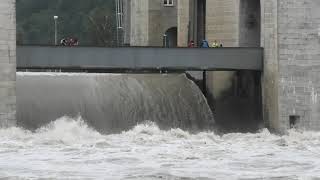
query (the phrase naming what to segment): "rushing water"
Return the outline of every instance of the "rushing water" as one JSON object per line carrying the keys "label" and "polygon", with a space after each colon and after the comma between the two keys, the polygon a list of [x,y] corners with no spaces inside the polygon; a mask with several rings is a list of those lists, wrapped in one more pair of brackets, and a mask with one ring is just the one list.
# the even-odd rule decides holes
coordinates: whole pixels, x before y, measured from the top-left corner
{"label": "rushing water", "polygon": [[255,134],[227,134],[219,136],[212,132],[203,132],[194,134],[178,129],[173,129],[165,131],[160,130],[154,123],[148,122],[138,125],[131,130],[117,134],[103,135],[90,128],[80,119],[72,119],[64,117],[59,119],[52,123],[33,132],[17,128],[4,129],[0,130],[0,177],[17,179],[21,178],[34,179],[42,178],[63,179],[173,179],[299,179],[313,179],[320,178],[320,133],[290,131],[288,135],[282,136],[274,135],[265,130]]}
{"label": "rushing water", "polygon": [[159,75],[133,74],[129,75],[123,74],[97,74],[75,73],[17,73],[17,120],[19,125],[28,129],[35,129],[47,124],[51,121],[66,115],[72,117],[80,115],[87,120],[88,124],[100,132],[115,133],[130,129],[142,121],[149,120],[156,122],[162,128],[173,128],[171,127],[194,130],[212,129],[214,124],[213,116],[204,96],[198,87],[184,75]]}
{"label": "rushing water", "polygon": [[[22,128],[14,127],[0,130],[0,179],[108,179],[112,180],[117,179],[235,179],[320,179],[320,133],[290,131],[287,135],[281,136],[275,135],[264,129],[255,134],[243,134],[239,133],[218,135],[212,131],[213,118],[205,99],[198,88],[184,76],[132,75],[65,74],[45,73],[18,73],[17,80],[17,124]],[[70,118],[62,115],[69,115],[76,118]]]}

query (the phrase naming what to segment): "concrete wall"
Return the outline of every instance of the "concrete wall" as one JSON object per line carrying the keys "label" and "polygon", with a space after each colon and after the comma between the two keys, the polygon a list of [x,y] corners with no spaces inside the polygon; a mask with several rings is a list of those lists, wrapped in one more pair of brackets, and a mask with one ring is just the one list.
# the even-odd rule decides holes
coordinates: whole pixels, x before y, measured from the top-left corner
{"label": "concrete wall", "polygon": [[131,33],[130,40],[130,45],[133,46],[148,46],[149,40],[149,9],[148,11],[149,5],[149,0],[132,0],[131,3],[131,30],[130,35]]}
{"label": "concrete wall", "polygon": [[15,83],[16,77],[15,78],[16,60],[16,31],[15,8],[15,0],[1,0],[0,3],[0,126],[9,126],[15,124],[16,108]]}
{"label": "concrete wall", "polygon": [[[188,3],[189,9],[189,17],[188,21],[189,21],[188,25],[188,29],[189,29],[187,42],[188,44],[188,41],[192,40],[196,43],[194,44],[197,45],[197,13],[196,9],[197,4],[197,0],[189,0],[189,5]],[[179,19],[178,21],[178,27],[179,25]],[[178,13],[179,15],[179,12]]]}
{"label": "concrete wall", "polygon": [[123,28],[124,32],[123,37],[124,42],[123,44],[127,46],[128,45],[130,45],[131,29],[131,0],[127,0],[123,1]]}
{"label": "concrete wall", "polygon": [[190,0],[185,0],[181,1],[181,0],[177,2],[178,8],[178,15],[177,19],[178,29],[178,47],[186,47],[188,46],[189,34],[189,30],[190,12]]}
{"label": "concrete wall", "polygon": [[202,41],[202,40],[206,39],[206,12],[207,8],[206,3],[207,0],[197,0],[196,6],[197,16],[197,42],[198,46],[201,45]]}
{"label": "concrete wall", "polygon": [[238,46],[239,38],[239,4],[239,0],[207,0],[206,21],[206,37],[211,43],[215,40],[222,43],[226,47],[231,47]]}
{"label": "concrete wall", "polygon": [[239,19],[240,17],[239,24],[239,46],[244,47],[260,47],[260,37],[261,21],[260,4],[260,0],[240,0],[240,14]]}
{"label": "concrete wall", "polygon": [[[153,1],[145,0],[127,0],[124,4],[124,9],[125,17],[124,15],[125,33],[125,43],[130,42],[131,46],[163,46],[163,36],[167,30],[173,27],[177,27],[177,2],[175,1],[174,6],[164,6],[163,0],[151,0]],[[131,6],[129,6],[129,1]]]}
{"label": "concrete wall", "polygon": [[289,128],[290,122],[289,123],[290,116],[299,116],[297,126],[302,129],[315,130],[320,130],[320,46],[320,0],[301,0],[297,1],[287,0],[278,0],[278,40],[279,78],[279,107],[280,111],[279,116],[280,129]]}
{"label": "concrete wall", "polygon": [[295,120],[295,124],[297,128],[309,130],[320,130],[320,104],[318,96],[320,89],[320,78],[319,74],[320,70],[320,36],[319,32],[320,22],[320,2],[317,0],[303,0],[299,1],[283,0],[261,0],[262,16],[262,33],[261,44],[265,49],[263,83],[263,98],[264,116],[269,128],[283,132],[290,127],[290,119]]}
{"label": "concrete wall", "polygon": [[163,4],[163,0],[151,0],[153,1],[149,1],[149,46],[162,46],[163,44],[163,36],[168,29],[173,27],[177,27],[177,3],[178,2],[174,1],[174,6],[164,6]]}

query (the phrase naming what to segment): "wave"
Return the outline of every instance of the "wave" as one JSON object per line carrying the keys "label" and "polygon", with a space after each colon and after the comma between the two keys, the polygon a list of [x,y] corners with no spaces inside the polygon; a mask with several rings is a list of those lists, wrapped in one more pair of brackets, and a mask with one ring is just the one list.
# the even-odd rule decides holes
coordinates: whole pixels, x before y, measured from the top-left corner
{"label": "wave", "polygon": [[[320,133],[314,132],[300,132],[292,129],[285,135],[280,136],[270,133],[266,128],[257,133],[234,133],[219,135],[211,131],[193,133],[177,128],[163,130],[154,122],[147,121],[139,124],[129,130],[114,134],[102,134],[92,128],[80,117],[75,118],[63,117],[34,131],[25,130],[17,127],[4,129],[0,129],[0,169],[5,168],[8,173],[7,177],[17,177],[44,178],[49,176],[56,179],[79,177],[97,179],[124,179],[128,178],[137,179],[152,177],[171,177],[196,179],[200,178],[219,179],[236,179],[240,177],[244,179],[257,179],[262,178],[288,179],[311,178],[320,177],[320,160]],[[0,178],[4,175],[0,171]],[[44,170],[47,166],[52,168]]]}
{"label": "wave", "polygon": [[34,131],[30,131],[22,128],[15,127],[0,129],[0,135],[3,140],[17,140],[24,141],[29,139],[38,140],[44,143],[51,142],[66,144],[91,144],[116,137],[125,139],[128,141],[137,142],[138,139],[142,142],[152,141],[157,142],[168,142],[178,140],[185,140],[201,142],[208,144],[220,144],[218,143],[226,144],[230,143],[242,146],[256,144],[260,144],[280,146],[289,146],[296,147],[301,149],[305,148],[306,149],[310,146],[316,147],[314,146],[320,147],[320,132],[289,130],[287,134],[282,136],[270,133],[267,129],[263,129],[256,133],[232,133],[220,135],[212,131],[193,133],[178,128],[174,128],[167,130],[161,130],[155,122],[146,121],[137,125],[130,130],[115,134],[102,134],[91,127],[80,117],[73,118],[65,116],[53,121],[49,124]]}

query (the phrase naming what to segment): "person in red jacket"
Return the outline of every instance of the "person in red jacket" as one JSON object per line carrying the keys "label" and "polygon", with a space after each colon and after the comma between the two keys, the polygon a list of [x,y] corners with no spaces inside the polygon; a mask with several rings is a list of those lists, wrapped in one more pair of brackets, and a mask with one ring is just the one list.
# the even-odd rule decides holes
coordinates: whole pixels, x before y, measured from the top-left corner
{"label": "person in red jacket", "polygon": [[194,48],[195,46],[194,41],[192,39],[188,44],[189,49],[190,48]]}

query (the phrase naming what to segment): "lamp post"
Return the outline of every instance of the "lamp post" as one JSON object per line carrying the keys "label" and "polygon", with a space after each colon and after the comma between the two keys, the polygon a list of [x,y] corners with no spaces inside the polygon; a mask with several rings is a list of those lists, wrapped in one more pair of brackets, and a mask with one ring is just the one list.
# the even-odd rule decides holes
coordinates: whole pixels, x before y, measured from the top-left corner
{"label": "lamp post", "polygon": [[57,28],[58,24],[57,22],[59,17],[57,16],[52,17],[54,18],[55,28],[55,44],[57,47],[58,43],[58,30],[57,32],[58,26]]}

